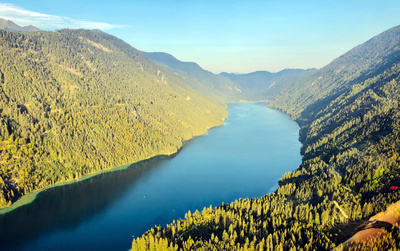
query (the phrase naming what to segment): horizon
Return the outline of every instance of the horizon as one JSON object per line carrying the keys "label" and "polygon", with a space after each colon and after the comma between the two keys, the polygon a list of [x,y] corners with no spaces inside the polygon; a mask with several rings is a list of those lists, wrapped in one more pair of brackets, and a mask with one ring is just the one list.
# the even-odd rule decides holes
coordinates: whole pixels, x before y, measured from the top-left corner
{"label": "horizon", "polygon": [[398,16],[400,4],[392,0],[379,1],[354,1],[350,3],[343,1],[306,1],[302,2],[290,1],[279,2],[271,1],[187,1],[115,1],[111,3],[106,1],[81,1],[73,0],[61,4],[44,0],[32,2],[27,0],[17,0],[12,3],[0,2],[0,17],[12,21],[20,26],[32,25],[43,30],[53,30],[65,28],[99,29],[123,40],[138,50],[149,52],[165,52],[184,62],[194,62],[204,69],[217,74],[223,72],[243,74],[259,71],[266,71],[274,73],[287,69],[320,69],[356,46],[387,30],[400,24]]}

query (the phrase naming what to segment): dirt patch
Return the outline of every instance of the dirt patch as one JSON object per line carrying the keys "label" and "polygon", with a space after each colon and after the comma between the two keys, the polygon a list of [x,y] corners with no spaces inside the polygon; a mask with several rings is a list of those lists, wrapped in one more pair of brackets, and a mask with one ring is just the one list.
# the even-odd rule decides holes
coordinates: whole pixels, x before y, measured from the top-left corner
{"label": "dirt patch", "polygon": [[342,245],[344,251],[356,245],[363,244],[367,247],[369,243],[374,243],[374,239],[379,241],[379,239],[388,234],[391,229],[393,225],[399,226],[400,222],[400,200],[399,202],[394,203],[388,207],[386,211],[378,213],[370,218],[369,221],[364,224],[363,229],[355,234]]}

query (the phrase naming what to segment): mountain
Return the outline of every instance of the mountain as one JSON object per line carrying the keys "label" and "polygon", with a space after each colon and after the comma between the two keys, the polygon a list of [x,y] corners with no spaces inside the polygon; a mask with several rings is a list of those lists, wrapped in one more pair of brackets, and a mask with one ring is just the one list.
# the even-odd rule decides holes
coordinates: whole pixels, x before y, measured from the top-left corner
{"label": "mountain", "polygon": [[286,69],[276,73],[272,73],[267,71],[259,71],[251,73],[245,74],[238,74],[228,73],[224,72],[219,74],[229,78],[240,85],[242,90],[243,90],[254,100],[264,100],[272,97],[280,93],[282,90],[298,81],[300,79],[316,71],[316,69],[310,69],[306,70],[298,69]]}
{"label": "mountain", "polygon": [[236,102],[245,100],[258,101],[263,101],[276,95],[288,86],[290,86],[298,80],[316,71],[316,69],[303,70],[299,69],[289,69],[283,70],[277,73],[271,73],[267,71],[261,71],[245,74],[221,73],[217,75],[203,69],[198,64],[191,62],[182,62],[169,54],[160,52],[147,53],[143,53],[157,63],[164,67],[183,80],[194,89],[198,90],[207,95],[218,100],[223,103]]}
{"label": "mountain", "polygon": [[18,32],[25,32],[38,31],[41,30],[31,25],[22,27],[14,23],[13,21],[0,18],[0,29],[5,30],[13,31]]}
{"label": "mountain", "polygon": [[[260,198],[240,199],[230,204],[223,204],[215,208],[204,208],[202,212],[187,213],[186,219],[181,219],[163,228],[157,226],[132,242],[132,249],[143,247],[172,249],[177,248],[196,250],[293,250],[301,248],[305,250],[328,250],[338,247],[355,233],[366,238],[360,243],[345,242],[345,250],[400,250],[400,237],[398,226],[391,224],[400,222],[394,218],[387,223],[379,212],[395,210],[394,214],[397,218],[399,214],[398,208],[400,176],[400,25],[380,34],[346,53],[328,65],[287,88],[280,94],[275,96],[269,105],[290,114],[301,126],[300,133],[302,160],[302,164],[295,170],[286,174],[280,179],[278,191]],[[379,236],[369,236],[369,229],[376,229],[375,233],[381,232]]]}
{"label": "mountain", "polygon": [[400,41],[395,39],[399,36],[400,28],[395,27],[371,39],[365,43],[358,46],[336,59],[331,63],[301,81],[299,81],[291,88],[287,89],[270,102],[271,106],[285,111],[297,118],[305,108],[312,109],[316,106],[324,105],[331,101],[332,99],[341,95],[354,85],[359,84],[363,85],[364,81],[381,73],[392,66],[399,59]]}
{"label": "mountain", "polygon": [[191,87],[223,103],[236,102],[247,98],[245,94],[237,83],[235,83],[228,78],[214,74],[201,68],[198,64],[191,62],[182,62],[169,54],[160,52],[154,52],[150,53],[144,52],[145,55],[155,62],[164,67],[183,80]]}
{"label": "mountain", "polygon": [[29,33],[19,33],[0,30],[0,122],[0,207],[8,206],[23,195],[61,182],[75,180],[89,174],[149,158],[156,155],[174,153],[182,146],[183,142],[197,135],[203,134],[211,127],[223,124],[227,112],[222,105],[187,86],[184,82],[147,58],[144,54],[117,38],[97,30],[70,30],[66,29],[54,32],[40,31]]}

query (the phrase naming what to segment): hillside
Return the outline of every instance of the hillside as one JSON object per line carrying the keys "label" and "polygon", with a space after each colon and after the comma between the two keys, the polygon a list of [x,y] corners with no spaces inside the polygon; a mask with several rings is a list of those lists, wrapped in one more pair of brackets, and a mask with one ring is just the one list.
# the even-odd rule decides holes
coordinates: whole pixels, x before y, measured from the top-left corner
{"label": "hillside", "polygon": [[44,188],[64,181],[78,179],[84,175],[145,159],[158,154],[171,154],[181,147],[184,141],[203,133],[209,128],[222,124],[227,115],[226,110],[218,103],[187,86],[183,81],[177,78],[150,60],[140,52],[119,39],[97,30],[62,30],[55,32],[16,33],[0,30],[0,124],[0,208],[9,205],[21,196],[35,190]]}
{"label": "hillside", "polygon": [[134,240],[132,244],[133,249],[143,250],[155,248],[174,248],[198,250],[327,250],[338,246],[357,232],[367,227],[379,229],[385,235],[359,244],[355,250],[400,250],[400,235],[397,227],[379,222],[365,222],[373,215],[386,210],[388,206],[400,200],[399,188],[400,184],[400,113],[399,109],[400,95],[400,61],[399,57],[400,25],[387,31],[358,46],[308,77],[288,88],[269,104],[288,113],[300,123],[303,161],[296,171],[285,174],[279,182],[280,187],[276,192],[261,198],[243,199],[215,208],[205,208],[202,212],[188,213],[185,220],[179,220],[165,228],[155,227],[141,237]]}
{"label": "hillside", "polygon": [[[271,106],[282,110],[298,118],[306,107],[310,110],[320,106],[325,106],[335,98],[341,95],[354,85],[364,83],[366,80],[378,75],[387,69],[392,67],[399,59],[400,41],[398,40],[400,27],[395,27],[383,33],[356,47],[313,74],[303,80],[296,83],[293,87],[286,90],[269,103]],[[305,111],[302,116],[308,116]]]}
{"label": "hillside", "polygon": [[41,30],[31,25],[22,27],[14,23],[13,21],[0,18],[0,29],[5,30],[17,32],[25,32],[38,31]]}
{"label": "hillside", "polygon": [[149,53],[145,52],[144,54],[152,60],[167,69],[194,89],[199,91],[210,97],[214,98],[222,103],[238,102],[247,98],[246,93],[243,92],[238,84],[223,76],[217,75],[203,69],[198,64],[191,62],[182,62],[169,54],[160,52],[155,52]]}
{"label": "hillside", "polygon": [[279,93],[287,87],[293,84],[299,80],[303,78],[316,71],[316,69],[310,69],[306,70],[298,69],[286,69],[276,73],[272,73],[267,71],[259,71],[246,74],[220,73],[220,75],[230,78],[233,81],[239,84],[241,87],[252,100],[265,100],[271,98]]}

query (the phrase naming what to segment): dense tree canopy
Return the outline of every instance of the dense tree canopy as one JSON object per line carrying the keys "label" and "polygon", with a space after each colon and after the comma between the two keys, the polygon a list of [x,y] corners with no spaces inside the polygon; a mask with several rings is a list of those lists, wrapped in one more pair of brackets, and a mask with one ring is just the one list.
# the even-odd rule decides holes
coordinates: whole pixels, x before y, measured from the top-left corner
{"label": "dense tree canopy", "polygon": [[228,113],[220,104],[188,87],[184,82],[170,74],[151,61],[140,52],[122,41],[101,31],[75,30],[62,30],[54,32],[41,31],[22,34],[0,30],[0,208],[9,205],[22,195],[64,181],[78,179],[84,175],[151,157],[160,154],[171,154],[182,146],[183,141],[197,135],[205,133],[208,128],[222,124]]}
{"label": "dense tree canopy", "polygon": [[[154,227],[139,238],[133,240],[132,246],[133,250],[308,250],[325,250],[338,246],[353,234],[357,226],[374,214],[385,210],[387,206],[400,199],[400,192],[392,187],[400,186],[400,112],[399,108],[400,96],[400,27],[395,27],[351,51],[311,76],[290,87],[274,98],[270,105],[289,113],[301,126],[300,136],[303,143],[302,151],[303,159],[302,163],[295,171],[285,174],[279,182],[279,188],[276,192],[261,198],[243,199],[215,208],[205,208],[200,212],[188,212],[185,219],[181,219],[164,228]],[[395,226],[385,237],[369,242],[373,247],[362,244],[355,248],[369,250],[380,250],[384,248],[400,249],[400,235]]]}

